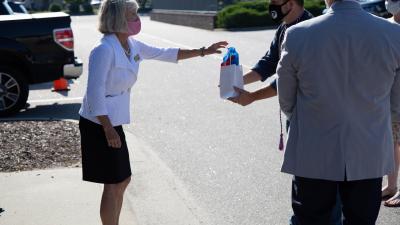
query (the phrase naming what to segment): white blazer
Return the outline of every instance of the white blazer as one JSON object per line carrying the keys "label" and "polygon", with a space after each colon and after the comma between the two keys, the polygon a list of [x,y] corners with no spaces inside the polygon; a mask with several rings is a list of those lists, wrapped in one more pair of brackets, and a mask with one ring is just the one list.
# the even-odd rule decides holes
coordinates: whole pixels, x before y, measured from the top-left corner
{"label": "white blazer", "polygon": [[147,45],[132,38],[128,38],[128,43],[131,50],[131,57],[128,59],[115,34],[106,35],[102,38],[100,43],[92,50],[89,60],[88,81],[87,90],[85,95],[79,112],[80,116],[98,124],[100,124],[96,116],[104,115],[108,116],[113,126],[117,126],[130,123],[130,97],[131,87],[136,83],[140,62],[144,59],[154,59],[169,62],[177,63],[178,48],[159,48]]}

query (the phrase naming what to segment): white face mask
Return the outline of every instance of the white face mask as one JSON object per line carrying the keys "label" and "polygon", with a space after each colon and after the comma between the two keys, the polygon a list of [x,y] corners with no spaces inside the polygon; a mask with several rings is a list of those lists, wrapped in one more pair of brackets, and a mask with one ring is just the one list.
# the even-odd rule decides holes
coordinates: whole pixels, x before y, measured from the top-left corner
{"label": "white face mask", "polygon": [[395,1],[394,1],[389,0],[385,3],[387,11],[393,15],[395,15],[399,13],[400,13],[400,2],[399,0]]}

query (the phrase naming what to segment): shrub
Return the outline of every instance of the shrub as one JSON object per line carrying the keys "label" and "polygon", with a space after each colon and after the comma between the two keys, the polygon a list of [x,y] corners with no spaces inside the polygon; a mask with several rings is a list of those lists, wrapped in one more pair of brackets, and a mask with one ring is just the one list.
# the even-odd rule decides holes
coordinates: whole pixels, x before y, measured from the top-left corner
{"label": "shrub", "polygon": [[[277,25],[270,17],[268,13],[269,1],[265,0],[256,0],[252,1],[238,2],[234,4],[227,6],[220,11],[217,16],[217,27],[224,28],[234,28],[249,27],[266,26]],[[305,8],[309,11],[315,16],[321,15],[325,5],[324,1],[320,0],[305,0]]]}
{"label": "shrub", "polygon": [[326,7],[325,2],[320,0],[305,0],[304,5],[305,8],[311,13],[315,16],[317,16],[321,15],[323,11]]}
{"label": "shrub", "polygon": [[233,28],[249,27],[264,26],[274,23],[268,18],[268,13],[264,12],[258,12],[254,10],[246,8],[239,8],[229,13],[226,13],[223,17],[218,17],[217,23],[218,27]]}
{"label": "shrub", "polygon": [[91,4],[88,2],[86,2],[82,4],[83,11],[88,14],[93,14],[94,12],[93,13],[93,8]]}
{"label": "shrub", "polygon": [[71,13],[76,14],[80,12],[80,4],[76,3],[71,3],[68,5],[68,9],[69,13]]}
{"label": "shrub", "polygon": [[68,9],[69,13],[74,14],[78,14],[80,11],[80,6],[83,2],[83,0],[64,0],[68,5]]}
{"label": "shrub", "polygon": [[56,3],[52,3],[49,7],[49,11],[52,12],[58,12],[62,11],[62,7],[61,5]]}
{"label": "shrub", "polygon": [[240,2],[226,7],[219,12],[217,16],[217,27],[232,28],[248,27],[265,26],[276,24],[268,17],[268,4],[266,0],[256,0],[258,1],[246,2]]}

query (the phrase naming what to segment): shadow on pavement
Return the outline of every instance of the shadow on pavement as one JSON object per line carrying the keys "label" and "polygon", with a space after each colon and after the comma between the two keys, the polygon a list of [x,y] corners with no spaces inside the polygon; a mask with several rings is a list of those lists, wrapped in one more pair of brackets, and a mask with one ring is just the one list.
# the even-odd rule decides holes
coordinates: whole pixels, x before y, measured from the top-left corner
{"label": "shadow on pavement", "polygon": [[48,82],[46,83],[34,84],[29,86],[29,89],[32,90],[36,90],[51,89],[53,87],[53,83],[52,82]]}
{"label": "shadow on pavement", "polygon": [[1,118],[0,120],[19,120],[30,119],[28,120],[37,119],[41,120],[43,119],[47,120],[56,119],[66,119],[79,120],[79,114],[78,114],[81,104],[79,103],[61,104],[56,103],[49,105],[39,105],[31,106],[28,108],[11,117]]}
{"label": "shadow on pavement", "polygon": [[[29,85],[29,89],[31,90],[35,90],[52,89],[53,87],[53,82],[45,82],[47,83],[42,83]],[[74,80],[67,80],[69,85],[71,85],[75,83]]]}

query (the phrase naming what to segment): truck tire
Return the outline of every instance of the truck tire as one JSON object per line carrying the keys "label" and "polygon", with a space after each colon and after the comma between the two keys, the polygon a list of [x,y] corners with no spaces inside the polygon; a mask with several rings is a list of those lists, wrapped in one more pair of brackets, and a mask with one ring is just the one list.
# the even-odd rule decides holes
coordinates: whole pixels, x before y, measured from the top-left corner
{"label": "truck tire", "polygon": [[28,98],[29,92],[29,88],[28,83],[26,79],[22,74],[22,73],[15,69],[10,67],[0,66],[0,117],[10,116],[20,111],[26,104]]}

